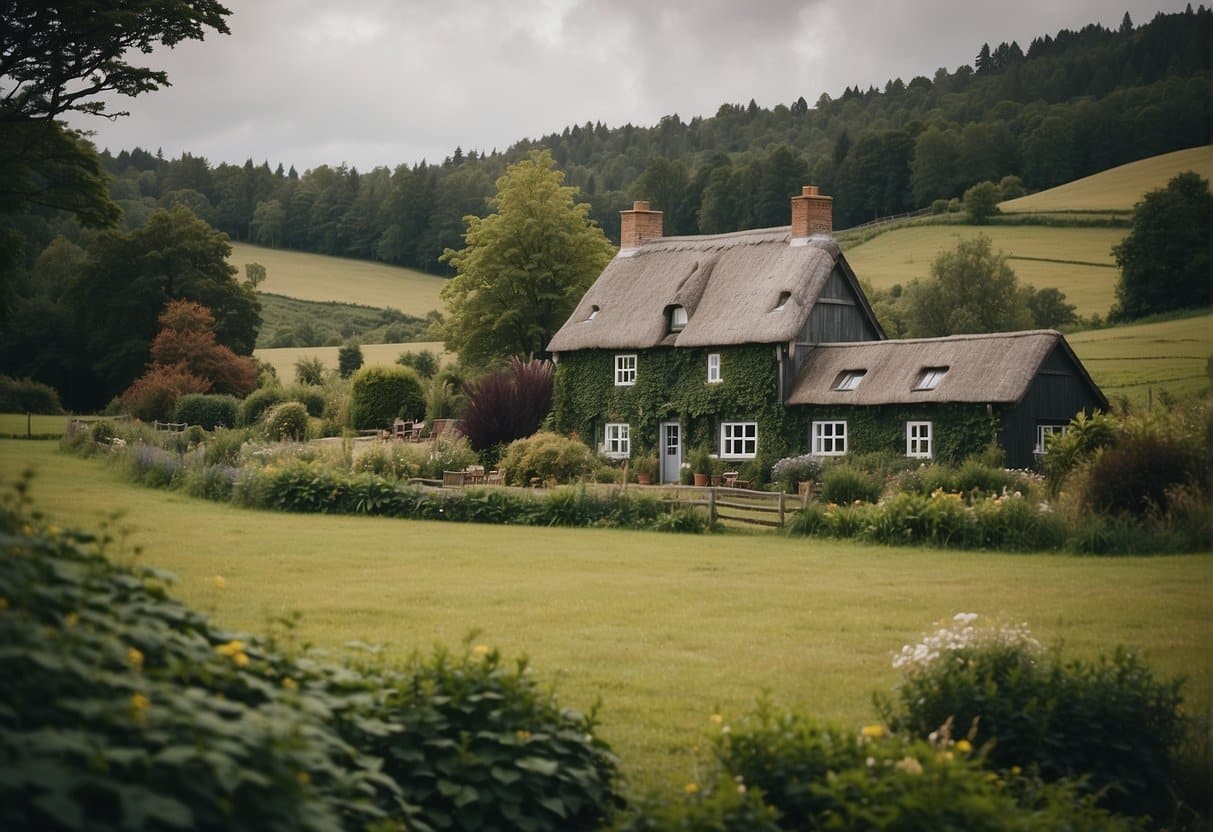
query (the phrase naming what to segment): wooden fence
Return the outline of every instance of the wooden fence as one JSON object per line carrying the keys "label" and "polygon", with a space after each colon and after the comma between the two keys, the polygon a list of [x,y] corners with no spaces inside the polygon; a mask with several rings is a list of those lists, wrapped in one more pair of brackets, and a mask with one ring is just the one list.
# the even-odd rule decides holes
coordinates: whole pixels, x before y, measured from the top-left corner
{"label": "wooden fence", "polygon": [[677,507],[701,507],[706,509],[713,522],[728,521],[781,529],[786,523],[788,515],[797,511],[804,506],[804,498],[786,494],[781,491],[771,492],[732,487],[654,486],[666,492],[661,498],[664,503]]}

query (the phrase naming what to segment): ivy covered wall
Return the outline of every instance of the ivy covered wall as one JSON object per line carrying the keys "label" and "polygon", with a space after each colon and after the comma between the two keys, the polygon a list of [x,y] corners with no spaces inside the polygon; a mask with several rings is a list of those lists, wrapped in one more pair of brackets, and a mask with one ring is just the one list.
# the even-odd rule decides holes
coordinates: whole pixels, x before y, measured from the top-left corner
{"label": "ivy covered wall", "polygon": [[958,463],[967,457],[981,452],[997,438],[999,426],[998,410],[988,414],[984,404],[952,404],[857,406],[796,406],[797,428],[806,452],[810,449],[811,422],[845,420],[847,424],[848,452],[853,453],[890,452],[900,456],[906,454],[906,423],[910,421],[932,422],[933,459],[941,462]]}
{"label": "ivy covered wall", "polygon": [[[625,422],[631,426],[632,455],[657,448],[659,422],[679,420],[685,431],[684,446],[687,452],[704,444],[719,453],[721,421],[754,421],[758,428],[758,458],[770,464],[804,443],[796,430],[797,418],[786,412],[778,397],[778,366],[773,345],[748,345],[707,349],[588,350],[560,355],[555,382],[554,411],[557,430],[576,434],[595,445],[602,440],[603,425],[608,422]],[[615,386],[614,356],[636,353],[637,372],[634,386]],[[721,354],[721,382],[707,382],[708,353]]]}

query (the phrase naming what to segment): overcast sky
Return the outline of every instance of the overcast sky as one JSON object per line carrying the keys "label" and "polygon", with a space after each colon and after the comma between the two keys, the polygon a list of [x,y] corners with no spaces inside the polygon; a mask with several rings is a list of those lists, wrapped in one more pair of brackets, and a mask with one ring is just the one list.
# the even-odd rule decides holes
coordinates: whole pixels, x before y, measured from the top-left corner
{"label": "overcast sky", "polygon": [[96,143],[115,152],[137,146],[175,157],[184,151],[206,157],[211,163],[267,160],[304,170],[325,163],[370,167],[442,160],[457,147],[486,151],[590,121],[651,126],[666,114],[711,116],[722,103],[789,104],[801,95],[812,105],[823,91],[836,97],[849,85],[882,87],[892,77],[910,78],[972,62],[982,42],[1018,41],[1025,51],[1034,36],[1096,22],[1116,27],[1127,9],[1138,26],[1161,11],[1182,11],[1184,0],[669,0],[228,0],[230,33],[131,59],[167,70],[172,87],[110,104],[132,114],[115,122],[79,117],[73,125],[94,130]]}

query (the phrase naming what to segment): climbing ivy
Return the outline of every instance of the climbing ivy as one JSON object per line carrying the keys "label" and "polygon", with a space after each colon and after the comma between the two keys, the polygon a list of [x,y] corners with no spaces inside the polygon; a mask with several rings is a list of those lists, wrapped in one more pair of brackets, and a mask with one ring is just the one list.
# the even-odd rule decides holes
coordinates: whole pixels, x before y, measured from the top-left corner
{"label": "climbing ivy", "polygon": [[932,423],[933,459],[954,464],[985,449],[997,436],[999,422],[997,414],[988,414],[983,404],[948,403],[925,405],[833,406],[812,406],[797,408],[800,436],[810,437],[811,422],[845,420],[847,424],[848,451],[852,453],[887,452],[904,456],[906,449],[906,421],[927,421]]}
{"label": "climbing ivy", "polygon": [[[669,348],[637,351],[636,384],[629,386],[615,386],[614,356],[632,351],[589,350],[560,355],[556,376],[554,401],[556,429],[598,443],[606,422],[625,422],[630,424],[633,455],[657,448],[659,422],[678,420],[684,427],[684,447],[688,450],[704,444],[719,452],[719,426],[722,421],[755,421],[758,427],[758,458],[773,462],[795,446],[795,420],[780,403],[778,389],[778,364],[772,347],[757,345],[703,349]],[[707,382],[707,357],[711,353],[721,354],[721,382]]]}

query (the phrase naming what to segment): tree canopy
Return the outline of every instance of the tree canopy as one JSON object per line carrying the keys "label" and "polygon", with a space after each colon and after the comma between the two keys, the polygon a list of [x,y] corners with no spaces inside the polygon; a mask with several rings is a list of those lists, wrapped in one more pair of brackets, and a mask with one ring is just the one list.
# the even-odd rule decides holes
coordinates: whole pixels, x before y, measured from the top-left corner
{"label": "tree canopy", "polygon": [[1121,272],[1116,289],[1117,303],[1112,312],[1113,319],[1130,320],[1156,313],[1178,309],[1208,306],[1210,302],[1210,231],[1213,218],[1213,198],[1210,194],[1208,181],[1191,171],[1176,175],[1165,188],[1151,191],[1135,206],[1131,232],[1112,250]]}
{"label": "tree canopy", "polygon": [[1030,328],[1034,322],[1028,304],[1030,289],[1020,285],[1004,254],[993,252],[991,238],[978,236],[959,243],[954,250],[941,253],[931,264],[931,278],[925,281],[914,280],[906,289],[908,307],[906,317],[908,334],[914,337],[935,337],[956,334],[1010,331]]}
{"label": "tree canopy", "polygon": [[443,331],[445,345],[469,365],[484,366],[511,355],[534,357],[545,353],[547,342],[566,319],[589,285],[611,259],[615,250],[600,228],[587,219],[588,205],[573,202],[577,189],[563,185],[564,177],[545,150],[509,167],[497,183],[497,194],[489,203],[494,212],[483,218],[468,215],[464,249],[448,249],[443,257],[457,273],[441,290],[448,314]]}

